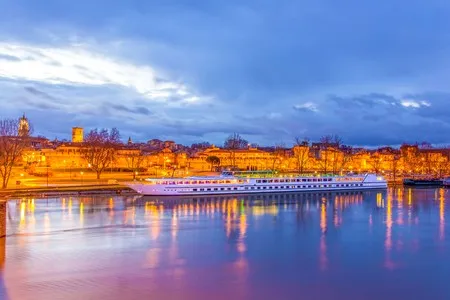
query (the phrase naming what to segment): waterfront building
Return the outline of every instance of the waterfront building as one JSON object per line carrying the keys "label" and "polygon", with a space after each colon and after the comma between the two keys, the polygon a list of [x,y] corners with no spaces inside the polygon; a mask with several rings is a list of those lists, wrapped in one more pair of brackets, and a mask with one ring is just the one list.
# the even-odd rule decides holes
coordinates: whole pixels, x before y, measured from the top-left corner
{"label": "waterfront building", "polygon": [[220,166],[224,168],[229,167],[229,168],[233,167],[246,170],[262,170],[269,169],[273,165],[273,161],[277,159],[269,152],[263,151],[256,148],[249,147],[244,149],[233,149],[235,150],[219,148],[212,145],[212,147],[206,149],[196,154],[189,159],[189,168],[205,171],[211,169],[211,165],[206,161],[209,156],[214,156],[220,159]]}
{"label": "waterfront building", "polygon": [[[374,149],[354,148],[333,143],[299,143],[291,148],[275,147],[254,147],[250,146],[239,149],[227,149],[214,146],[207,143],[195,144],[191,147],[187,147],[168,140],[153,139],[145,143],[135,143],[129,138],[127,142],[117,148],[107,169],[119,171],[137,170],[151,174],[158,175],[177,174],[181,176],[190,172],[209,172],[213,170],[230,169],[248,170],[252,171],[261,170],[273,170],[292,173],[324,173],[343,174],[349,172],[358,173],[371,172],[395,178],[402,176],[416,176],[423,175],[438,177],[450,174],[450,148],[434,148],[427,144],[403,145],[399,148],[385,147]],[[83,142],[83,127],[72,127],[72,142],[60,141],[50,141],[43,137],[29,137],[30,148],[23,152],[22,160],[16,164],[28,171],[33,172],[49,168],[56,171],[63,170],[87,170],[89,166],[82,154],[85,146]],[[19,129],[22,135],[29,134],[30,126],[26,117],[22,115]]]}

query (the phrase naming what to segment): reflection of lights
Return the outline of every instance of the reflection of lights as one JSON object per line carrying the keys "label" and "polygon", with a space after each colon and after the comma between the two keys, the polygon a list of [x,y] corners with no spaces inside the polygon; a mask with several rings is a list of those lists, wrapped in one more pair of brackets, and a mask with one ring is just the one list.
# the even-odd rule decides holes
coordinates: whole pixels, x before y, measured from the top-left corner
{"label": "reflection of lights", "polygon": [[340,221],[338,209],[338,197],[336,196],[334,200],[333,221],[335,227],[338,227],[340,225]]}
{"label": "reflection of lights", "polygon": [[392,248],[392,224],[393,226],[392,217],[392,190],[389,190],[387,195],[386,212],[386,236],[385,243],[386,253],[386,257],[385,266],[390,269],[394,269],[394,263],[391,259],[390,254],[390,252]]}
{"label": "reflection of lights", "polygon": [[[398,210],[397,219],[397,224],[402,225],[403,223],[403,199],[401,198],[397,198],[397,206]],[[411,192],[411,188],[409,193],[410,195],[410,197],[412,197]]]}
{"label": "reflection of lights", "polygon": [[25,202],[21,202],[20,205],[20,223],[21,225],[25,224],[25,212],[26,206]]}
{"label": "reflection of lights", "polygon": [[384,207],[384,204],[382,199],[382,195],[381,193],[377,193],[376,197],[377,207],[380,208]]}
{"label": "reflection of lights", "polygon": [[72,213],[72,199],[70,196],[69,198],[68,208],[69,212],[69,216],[71,219]]}
{"label": "reflection of lights", "polygon": [[158,248],[152,248],[148,250],[146,257],[146,267],[149,268],[154,268],[158,266],[159,262],[159,255],[160,249]]}
{"label": "reflection of lights", "polygon": [[327,268],[328,261],[327,256],[326,236],[325,235],[327,228],[327,214],[326,199],[322,199],[322,201],[320,205],[320,226],[322,234],[320,240],[320,268],[323,270]]}
{"label": "reflection of lights", "polygon": [[392,223],[393,225],[392,218],[392,194],[390,193],[389,192],[387,196],[386,215],[386,226],[387,228],[385,245],[387,250],[390,250],[392,246],[392,235],[391,237],[392,231]]}
{"label": "reflection of lights", "polygon": [[322,202],[320,206],[320,226],[322,233],[325,233],[327,229],[327,225],[326,204],[325,202]]}
{"label": "reflection of lights", "polygon": [[172,237],[175,239],[177,235],[178,227],[178,219],[176,213],[177,212],[173,212],[172,217]]}
{"label": "reflection of lights", "polygon": [[231,213],[230,209],[227,210],[226,221],[226,226],[225,224],[226,230],[226,235],[229,239],[231,232]]}
{"label": "reflection of lights", "polygon": [[51,223],[50,221],[49,214],[47,213],[45,213],[44,218],[44,230],[45,232],[49,232],[51,227]]}
{"label": "reflection of lights", "polygon": [[240,217],[239,229],[240,231],[240,238],[244,238],[246,233],[247,225],[246,220],[246,216],[245,214],[241,214]]}
{"label": "reflection of lights", "polygon": [[80,213],[80,225],[83,225],[84,217],[84,204],[85,203],[81,202],[79,207]]}
{"label": "reflection of lights", "polygon": [[278,215],[279,210],[277,205],[273,204],[275,205],[267,206],[253,206],[252,209],[252,214],[255,216],[262,216],[266,214],[272,215],[274,216]]}
{"label": "reflection of lights", "polygon": [[[412,201],[412,190],[410,187],[408,190],[408,205],[410,205],[411,207]],[[402,196],[401,198],[403,198]],[[400,197],[399,198],[400,200]]]}
{"label": "reflection of lights", "polygon": [[445,193],[443,188],[439,189],[439,235],[441,240],[444,240],[445,236],[445,200],[444,193]]}

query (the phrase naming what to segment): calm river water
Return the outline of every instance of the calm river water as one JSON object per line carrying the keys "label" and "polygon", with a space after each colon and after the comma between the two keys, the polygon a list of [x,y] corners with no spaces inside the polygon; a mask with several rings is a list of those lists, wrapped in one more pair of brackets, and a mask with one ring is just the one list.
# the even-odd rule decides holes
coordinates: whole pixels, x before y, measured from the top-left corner
{"label": "calm river water", "polygon": [[261,299],[450,299],[450,242],[449,213],[450,189],[390,189],[382,192],[373,191],[337,193],[270,194],[255,196],[194,197],[165,199],[113,196],[97,196],[9,200],[7,207],[7,237],[0,246],[1,279],[0,284],[0,299]]}

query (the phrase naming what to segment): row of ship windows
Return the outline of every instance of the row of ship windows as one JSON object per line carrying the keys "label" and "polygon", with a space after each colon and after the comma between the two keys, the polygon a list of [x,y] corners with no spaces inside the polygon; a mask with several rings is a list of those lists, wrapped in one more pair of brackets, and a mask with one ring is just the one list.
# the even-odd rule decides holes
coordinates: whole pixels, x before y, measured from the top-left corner
{"label": "row of ship windows", "polygon": [[[248,179],[244,180],[242,179],[236,180],[211,180],[177,181],[167,181],[157,182],[160,184],[165,185],[188,184],[219,184],[242,183],[248,183],[249,181]],[[298,179],[266,179],[256,180],[257,183],[282,183],[305,182],[331,182],[332,178],[302,178]],[[345,182],[354,181],[362,181],[364,178],[358,178],[335,178],[335,181],[347,181]]]}
{"label": "row of ship windows", "polygon": [[[190,191],[222,191],[243,190],[262,190],[271,189],[269,190],[278,189],[295,189],[310,188],[339,187],[361,187],[364,185],[360,183],[358,184],[344,184],[322,185],[313,185],[291,186],[266,186],[248,187],[244,187],[244,189],[239,189],[238,187],[218,188],[198,188],[200,189],[195,188]],[[175,191],[175,189],[168,189],[168,191]]]}
{"label": "row of ship windows", "polygon": [[[331,182],[333,178],[305,178],[297,179],[299,178],[295,179],[281,179],[261,180],[257,180],[257,183],[271,183],[273,182],[275,183],[282,182],[280,183],[287,182]],[[364,179],[357,177],[353,178],[349,177],[351,178],[335,178],[335,181],[361,181]]]}

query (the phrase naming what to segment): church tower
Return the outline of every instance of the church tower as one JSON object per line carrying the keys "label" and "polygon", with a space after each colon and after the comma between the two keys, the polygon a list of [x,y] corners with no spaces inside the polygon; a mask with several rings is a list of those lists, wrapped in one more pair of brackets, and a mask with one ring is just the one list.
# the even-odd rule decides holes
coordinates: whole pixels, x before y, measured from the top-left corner
{"label": "church tower", "polygon": [[28,136],[30,133],[30,129],[29,122],[24,113],[23,116],[19,119],[19,123],[18,134],[20,136]]}
{"label": "church tower", "polygon": [[82,143],[84,140],[84,129],[81,127],[72,127],[72,143]]}

